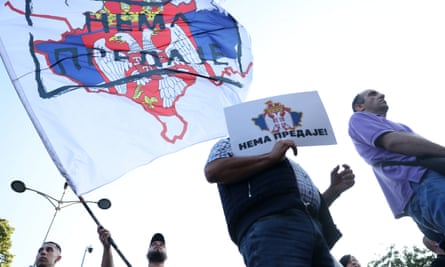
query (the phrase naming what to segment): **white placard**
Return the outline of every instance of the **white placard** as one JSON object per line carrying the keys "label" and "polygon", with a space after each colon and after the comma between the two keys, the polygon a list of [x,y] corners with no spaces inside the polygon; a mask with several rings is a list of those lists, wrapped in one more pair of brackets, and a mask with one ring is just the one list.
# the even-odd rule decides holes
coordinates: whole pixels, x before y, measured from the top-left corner
{"label": "white placard", "polygon": [[225,116],[234,156],[247,156],[258,155],[270,152],[276,141],[284,139],[293,139],[298,146],[308,146],[331,145],[336,144],[335,136],[325,109],[319,96],[317,91],[312,91],[276,96],[243,103],[235,105],[225,108]]}

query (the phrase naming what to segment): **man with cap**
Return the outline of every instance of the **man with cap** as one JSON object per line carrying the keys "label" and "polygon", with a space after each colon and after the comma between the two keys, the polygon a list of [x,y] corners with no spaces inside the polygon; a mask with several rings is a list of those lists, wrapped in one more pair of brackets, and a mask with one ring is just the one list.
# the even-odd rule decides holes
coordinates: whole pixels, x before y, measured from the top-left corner
{"label": "man with cap", "polygon": [[164,236],[160,233],[155,233],[151,239],[149,249],[147,254],[147,258],[149,262],[149,267],[162,267],[164,266],[164,262],[167,258]]}
{"label": "man with cap", "polygon": [[[164,263],[167,258],[165,243],[165,237],[160,233],[155,233],[152,237],[147,254],[148,263],[148,267],[164,267]],[[111,250],[109,239],[111,235],[109,231],[101,226],[99,226],[98,229],[99,238],[104,247],[102,259],[101,267],[114,267],[114,263],[112,255]]]}

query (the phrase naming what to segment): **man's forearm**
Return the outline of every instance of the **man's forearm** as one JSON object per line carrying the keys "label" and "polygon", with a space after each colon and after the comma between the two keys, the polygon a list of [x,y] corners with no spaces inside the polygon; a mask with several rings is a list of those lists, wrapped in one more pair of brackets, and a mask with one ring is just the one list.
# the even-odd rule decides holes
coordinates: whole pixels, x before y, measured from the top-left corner
{"label": "man's forearm", "polygon": [[111,248],[104,248],[102,259],[101,267],[114,267],[114,263],[112,255]]}
{"label": "man's forearm", "polygon": [[445,156],[445,147],[430,141],[420,136],[414,134],[401,132],[391,132],[384,135],[377,140],[377,145],[381,146],[390,151],[402,154],[416,156]]}
{"label": "man's forearm", "polygon": [[220,158],[208,163],[205,167],[204,170],[207,181],[211,183],[220,183],[227,184],[240,182],[253,175],[273,166],[286,158],[286,153],[289,149],[292,150],[294,155],[297,156],[297,148],[293,140],[280,140],[275,143],[271,152],[256,156]]}
{"label": "man's forearm", "polygon": [[342,193],[337,190],[335,190],[335,188],[330,186],[322,195],[328,207],[332,205],[332,204],[341,194]]}

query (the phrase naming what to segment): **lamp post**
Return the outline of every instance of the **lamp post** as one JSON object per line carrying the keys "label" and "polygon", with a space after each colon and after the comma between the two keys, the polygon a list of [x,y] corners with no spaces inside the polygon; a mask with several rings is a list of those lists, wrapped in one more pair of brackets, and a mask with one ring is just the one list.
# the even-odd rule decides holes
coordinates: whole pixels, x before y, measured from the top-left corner
{"label": "lamp post", "polygon": [[[72,201],[67,201],[63,200],[68,186],[67,182],[64,185],[64,189],[63,193],[59,199],[57,199],[47,194],[37,190],[27,187],[26,187],[25,183],[19,180],[14,180],[11,184],[12,190],[18,193],[22,193],[26,191],[26,190],[34,192],[40,195],[48,200],[55,209],[54,214],[42,243],[44,243],[46,240],[54,222],[56,216],[61,209],[75,204],[82,203],[78,200]],[[111,201],[105,198],[98,201],[83,201],[89,203],[97,203],[100,209],[107,209],[111,207]]]}
{"label": "lamp post", "polygon": [[90,245],[91,246],[86,247],[84,252],[81,264],[81,267],[83,267],[84,262],[87,251],[88,253],[92,253],[93,249],[94,248]]}
{"label": "lamp post", "polygon": [[[18,193],[22,193],[26,191],[26,190],[34,192],[40,195],[48,200],[51,204],[54,207],[55,211],[42,243],[45,242],[51,229],[57,214],[63,208],[76,204],[80,203],[82,202],[78,200],[72,201],[67,201],[63,200],[68,186],[67,182],[64,185],[63,192],[60,198],[57,199],[47,194],[32,188],[26,187],[25,183],[19,180],[14,180],[11,184],[12,190]],[[107,199],[103,198],[98,201],[83,201],[86,203],[97,203],[100,209],[107,209],[111,207],[111,202]],[[84,260],[86,251],[92,252],[92,246],[91,249],[86,249],[82,261],[82,266]],[[1,263],[0,266],[1,267]]]}

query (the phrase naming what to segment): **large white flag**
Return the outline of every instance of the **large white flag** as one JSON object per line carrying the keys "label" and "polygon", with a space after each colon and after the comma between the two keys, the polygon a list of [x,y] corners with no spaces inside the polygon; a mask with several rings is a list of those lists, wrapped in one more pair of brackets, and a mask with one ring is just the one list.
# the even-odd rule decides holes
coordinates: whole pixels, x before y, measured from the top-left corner
{"label": "large white flag", "polygon": [[160,156],[177,151],[193,144],[227,134],[223,111],[224,107],[241,102],[246,96],[252,73],[252,61],[249,36],[245,30],[232,16],[211,0],[112,0],[108,1],[74,0],[35,0],[2,1],[0,9],[0,53],[11,80],[24,106],[53,160],[74,191],[79,196],[117,179],[130,170],[150,162]]}

